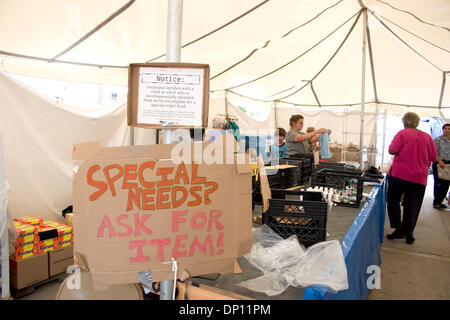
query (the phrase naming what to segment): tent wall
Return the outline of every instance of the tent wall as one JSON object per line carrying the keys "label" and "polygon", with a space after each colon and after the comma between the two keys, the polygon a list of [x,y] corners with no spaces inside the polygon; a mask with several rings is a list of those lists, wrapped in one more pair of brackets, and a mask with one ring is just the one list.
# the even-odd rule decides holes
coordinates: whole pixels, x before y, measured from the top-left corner
{"label": "tent wall", "polygon": [[[294,114],[302,114],[305,118],[303,131],[306,131],[307,127],[312,126],[317,129],[324,127],[332,130],[331,141],[346,144],[351,143],[359,145],[360,129],[359,125],[360,121],[360,112],[358,108],[336,108],[332,110],[329,108],[305,107],[296,107],[285,104],[276,104],[271,102],[263,103],[244,98],[237,97],[236,95],[228,95],[227,99],[223,96],[213,97],[210,101],[209,121],[210,125],[215,114],[226,114],[225,101],[228,100],[228,113],[237,117],[241,132],[245,134],[273,135],[274,129],[278,127],[283,127],[287,132],[289,129],[289,119]],[[368,106],[368,111],[365,115],[365,127],[364,142],[365,146],[375,145],[376,137],[376,119],[375,106]],[[266,118],[262,121],[255,120],[246,115],[243,111],[239,109],[239,106],[247,109],[252,106],[266,114]],[[358,126],[353,125],[358,122]]]}
{"label": "tent wall", "polygon": [[[107,146],[129,145],[129,130],[126,119],[126,102],[117,105],[92,111],[84,110],[56,103],[0,72],[0,128],[4,137],[6,178],[11,186],[9,210],[12,217],[35,214],[45,218],[55,219],[61,215],[61,210],[72,203],[72,176],[74,168],[71,156],[73,144],[88,141],[98,141]],[[279,107],[275,109],[273,103],[256,103],[248,99],[240,99],[231,96],[227,98],[228,112],[238,118],[238,123],[243,134],[256,135],[272,135],[275,128],[275,112],[277,112],[277,124],[287,129],[290,115],[301,112],[305,117],[305,126],[325,127],[332,128],[332,141],[344,142],[345,136],[348,142],[358,142],[359,129],[352,130],[348,123],[358,121],[359,111],[339,112],[324,110]],[[155,140],[155,131],[135,128],[135,144],[153,144]],[[225,113],[225,96],[216,97],[212,96],[210,103],[209,120],[211,121],[215,114]],[[252,118],[238,108],[248,106],[252,103],[256,111],[259,107],[267,117],[259,121]],[[365,141],[371,142],[375,116],[368,114],[366,120],[367,129]]]}
{"label": "tent wall", "polygon": [[[12,217],[34,214],[53,219],[59,217],[62,209],[71,204],[73,164],[71,158],[72,144],[88,141],[98,141],[107,146],[129,145],[129,128],[127,124],[126,101],[119,102],[117,105],[94,110],[82,109],[56,103],[0,72],[0,130],[3,134],[5,153],[5,174],[10,186],[9,210]],[[277,126],[288,129],[290,115],[300,113],[305,117],[304,131],[309,126],[330,128],[332,130],[331,141],[346,144],[350,143],[359,144],[360,110],[354,107],[332,109],[328,108],[298,107],[281,103],[277,104],[258,102],[231,94],[226,97],[222,94],[212,94],[210,100],[209,119],[210,123],[216,114],[228,113],[237,117],[242,135],[272,135]],[[422,108],[408,108],[403,106],[379,105],[378,111],[401,116],[408,111],[413,111],[422,116],[437,116],[449,121],[445,110]],[[376,130],[376,105],[369,103],[365,117],[364,145],[369,146],[375,145],[375,141],[383,138]],[[155,130],[135,128],[135,145],[151,144],[155,143]],[[252,110],[260,116],[259,121],[244,113],[243,109]],[[224,108],[227,100],[228,106]],[[391,141],[386,141],[387,146]]]}
{"label": "tent wall", "polygon": [[[72,177],[73,173],[72,150],[72,144],[89,141],[99,141],[106,146],[125,145],[129,143],[129,128],[126,120],[127,116],[126,103],[111,107],[94,116],[86,114],[75,113],[70,107],[57,104],[42,96],[14,80],[0,73],[0,130],[3,134],[5,165],[5,176],[10,186],[9,203],[8,209],[11,217],[15,218],[20,216],[35,215],[48,219],[54,219],[60,217],[63,209],[72,203]],[[155,140],[155,130],[135,129],[135,144],[152,144]]]}
{"label": "tent wall", "polygon": [[[295,107],[280,108],[278,110],[278,120],[279,126],[284,127],[287,131],[289,128],[289,120],[292,114],[300,114],[304,116],[304,125],[302,130],[306,132],[307,127],[311,126],[316,129],[321,128],[331,129],[332,133],[330,136],[331,141],[346,144],[353,143],[359,146],[360,128],[360,113],[359,109],[351,108],[342,108],[338,111],[317,108]],[[376,121],[376,114],[373,112],[365,112],[365,118],[364,146],[369,146],[374,144],[376,131],[375,127]]]}

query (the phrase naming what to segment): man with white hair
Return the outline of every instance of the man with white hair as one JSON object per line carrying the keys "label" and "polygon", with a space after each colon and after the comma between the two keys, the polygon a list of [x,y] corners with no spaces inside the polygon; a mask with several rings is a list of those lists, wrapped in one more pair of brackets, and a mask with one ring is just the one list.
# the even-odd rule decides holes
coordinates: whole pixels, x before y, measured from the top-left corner
{"label": "man with white hair", "polygon": [[205,141],[212,142],[216,139],[217,136],[221,135],[226,133],[224,129],[225,120],[222,118],[218,116],[217,116],[213,118],[212,123],[213,128],[208,130],[205,137]]}

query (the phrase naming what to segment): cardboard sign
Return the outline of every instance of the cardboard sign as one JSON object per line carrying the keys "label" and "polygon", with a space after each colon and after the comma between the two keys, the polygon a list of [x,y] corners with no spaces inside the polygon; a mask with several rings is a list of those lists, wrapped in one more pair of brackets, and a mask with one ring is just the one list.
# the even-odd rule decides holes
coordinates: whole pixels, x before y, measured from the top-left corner
{"label": "cardboard sign", "polygon": [[[251,168],[249,164],[238,164],[234,152],[236,145],[234,138],[228,139],[224,136],[211,143],[204,142],[164,145],[117,147],[101,147],[97,142],[74,145],[73,159],[81,161],[76,169],[73,184],[73,197],[74,252],[77,259],[91,272],[94,281],[106,284],[138,283],[138,272],[152,271],[152,281],[173,280],[171,257],[175,258],[178,264],[178,278],[183,279],[197,275],[215,273],[228,273],[233,272],[236,258],[249,252],[252,244],[251,207]],[[206,156],[212,157],[216,162],[210,163]],[[191,158],[198,161],[179,161],[185,159]],[[206,160],[200,162],[202,154]]]}
{"label": "cardboard sign", "polygon": [[264,161],[261,155],[259,155],[257,159],[258,168],[259,170],[260,188],[263,201],[263,205],[262,212],[265,213],[269,208],[269,199],[271,199],[271,191],[267,176],[266,167],[265,169]]}
{"label": "cardboard sign", "polygon": [[130,64],[129,68],[128,115],[128,125],[132,126],[152,128],[198,128],[207,127],[208,121],[209,93],[209,65],[203,64],[177,63],[149,63],[145,64]]}

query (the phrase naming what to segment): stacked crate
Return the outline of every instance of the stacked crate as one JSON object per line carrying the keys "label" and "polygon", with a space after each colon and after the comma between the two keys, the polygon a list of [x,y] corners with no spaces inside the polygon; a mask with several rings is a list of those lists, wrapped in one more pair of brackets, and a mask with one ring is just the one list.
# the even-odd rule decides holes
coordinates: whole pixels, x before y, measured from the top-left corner
{"label": "stacked crate", "polygon": [[356,180],[356,200],[348,203],[342,202],[335,203],[340,206],[355,207],[359,207],[361,203],[363,191],[363,173],[361,170],[345,169],[340,169],[322,168],[316,172],[315,177],[312,181],[312,186],[326,187],[335,189],[338,192],[352,185],[352,181]]}
{"label": "stacked crate", "polygon": [[318,171],[325,168],[340,170],[344,170],[345,168],[345,163],[341,163],[331,162],[320,161],[319,165],[318,165],[314,168],[313,168],[311,176],[311,186],[316,186],[317,184],[317,171]]}
{"label": "stacked crate", "polygon": [[297,160],[297,161],[301,161],[301,185],[305,185],[309,183],[313,169],[314,161],[314,155],[311,153],[306,153],[304,154],[300,154],[289,156],[286,158],[284,158],[288,161]]}
{"label": "stacked crate", "polygon": [[325,241],[326,237],[327,209],[327,204],[321,192],[303,191],[293,191],[272,189],[272,199],[269,200],[269,209],[263,215],[263,222],[283,238],[285,239],[293,235],[296,235],[300,243],[307,247],[319,242]]}

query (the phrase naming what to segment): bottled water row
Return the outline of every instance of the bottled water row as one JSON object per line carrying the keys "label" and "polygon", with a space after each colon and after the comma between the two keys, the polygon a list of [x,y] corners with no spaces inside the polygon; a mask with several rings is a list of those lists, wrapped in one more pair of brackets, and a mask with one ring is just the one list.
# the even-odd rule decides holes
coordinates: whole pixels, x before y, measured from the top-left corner
{"label": "bottled water row", "polygon": [[309,191],[322,192],[324,198],[326,202],[343,203],[355,203],[357,200],[357,193],[356,188],[349,186],[345,186],[347,187],[341,189],[324,187],[314,186],[316,187],[308,187],[302,191]]}

